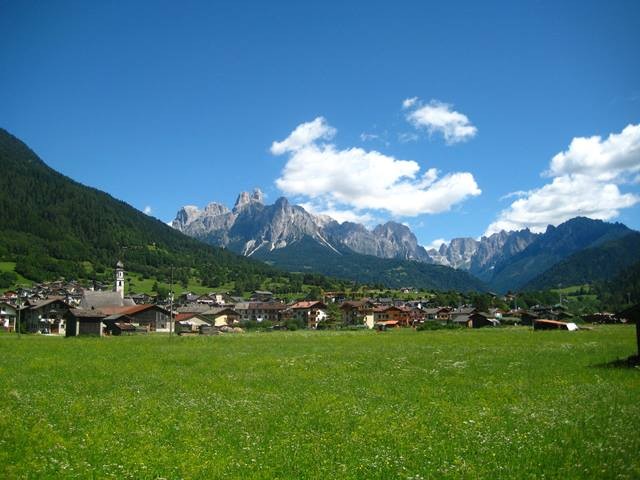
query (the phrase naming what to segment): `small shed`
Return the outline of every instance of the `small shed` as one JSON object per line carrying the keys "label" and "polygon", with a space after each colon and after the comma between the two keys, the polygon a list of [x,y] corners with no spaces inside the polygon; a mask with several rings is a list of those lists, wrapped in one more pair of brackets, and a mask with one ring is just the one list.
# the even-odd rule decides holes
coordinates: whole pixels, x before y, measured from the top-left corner
{"label": "small shed", "polygon": [[69,337],[85,335],[91,335],[102,336],[104,333],[104,325],[103,321],[107,315],[99,311],[87,309],[70,309],[65,313],[64,317],[67,323],[66,328],[66,336]]}
{"label": "small shed", "polygon": [[563,330],[574,331],[580,329],[575,323],[569,322],[564,322],[556,320],[544,319],[539,319],[534,321],[534,330]]}
{"label": "small shed", "polygon": [[380,331],[384,331],[388,329],[389,328],[399,328],[399,321],[395,320],[389,320],[385,321],[379,321],[375,323],[375,325],[376,329]]}

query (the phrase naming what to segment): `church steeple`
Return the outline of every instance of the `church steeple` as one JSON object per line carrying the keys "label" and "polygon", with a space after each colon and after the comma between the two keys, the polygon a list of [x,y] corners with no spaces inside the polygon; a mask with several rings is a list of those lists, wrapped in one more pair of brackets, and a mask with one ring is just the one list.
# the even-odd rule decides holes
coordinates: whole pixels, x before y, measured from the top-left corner
{"label": "church steeple", "polygon": [[123,263],[119,260],[116,265],[115,272],[116,277],[115,286],[115,291],[119,293],[120,296],[123,300],[124,296],[124,267]]}

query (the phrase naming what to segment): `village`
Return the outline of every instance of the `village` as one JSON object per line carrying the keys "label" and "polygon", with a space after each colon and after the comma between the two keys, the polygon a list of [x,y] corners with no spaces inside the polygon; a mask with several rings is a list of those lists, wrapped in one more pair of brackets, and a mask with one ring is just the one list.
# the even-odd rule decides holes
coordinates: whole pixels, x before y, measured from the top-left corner
{"label": "village", "polygon": [[[577,330],[578,326],[564,305],[537,305],[529,309],[511,309],[487,308],[483,311],[473,305],[435,305],[431,299],[401,300],[390,298],[347,298],[342,292],[323,292],[322,298],[308,299],[288,303],[276,298],[270,291],[254,291],[248,299],[232,296],[227,293],[214,293],[199,295],[188,293],[161,302],[145,294],[125,295],[125,266],[117,261],[113,288],[86,288],[75,282],[51,282],[4,293],[0,298],[0,325],[5,332],[23,332],[72,337],[86,335],[96,336],[150,333],[154,332],[184,335],[212,335],[224,333],[239,333],[252,328],[276,330],[344,328],[385,330],[395,328],[427,329],[464,327],[473,328],[508,326],[528,326],[537,329],[554,329]],[[587,316],[581,320],[591,323],[626,323],[624,316],[603,312]]]}

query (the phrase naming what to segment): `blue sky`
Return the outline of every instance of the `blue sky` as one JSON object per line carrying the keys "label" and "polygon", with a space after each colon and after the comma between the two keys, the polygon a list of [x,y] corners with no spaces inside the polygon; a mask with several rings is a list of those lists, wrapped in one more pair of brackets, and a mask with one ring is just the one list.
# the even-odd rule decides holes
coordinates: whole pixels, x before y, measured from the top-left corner
{"label": "blue sky", "polygon": [[578,213],[640,227],[640,3],[634,2],[103,2],[0,2],[0,125],[25,141],[52,167],[85,184],[97,187],[167,222],[182,204],[205,206],[210,200],[232,205],[239,191],[261,187],[270,203],[282,194],[319,212],[338,212],[341,218],[362,218],[371,223],[392,219],[410,224],[422,244],[458,236],[476,237],[499,228],[542,227]]}

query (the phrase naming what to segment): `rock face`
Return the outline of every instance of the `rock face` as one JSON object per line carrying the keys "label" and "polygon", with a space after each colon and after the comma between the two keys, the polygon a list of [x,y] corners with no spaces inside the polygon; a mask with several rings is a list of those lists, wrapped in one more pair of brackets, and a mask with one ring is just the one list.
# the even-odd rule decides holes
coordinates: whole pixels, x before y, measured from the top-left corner
{"label": "rock face", "polygon": [[407,226],[394,222],[388,222],[371,230],[359,224],[348,222],[340,224],[329,217],[312,215],[300,206],[290,204],[286,198],[281,197],[272,205],[264,205],[262,192],[257,188],[253,193],[243,192],[239,194],[232,210],[216,203],[211,203],[201,210],[193,206],[185,206],[178,211],[172,226],[186,234],[215,245],[224,246],[248,256],[262,249],[272,250],[284,247],[305,237],[309,237],[321,244],[338,252],[342,245],[356,252],[384,258],[406,259],[432,263],[431,258],[423,247],[419,245],[415,236]]}
{"label": "rock face", "polygon": [[630,230],[622,224],[614,224],[577,217],[556,227],[550,226],[544,234],[534,234],[527,229],[513,232],[500,232],[478,240],[471,238],[455,238],[449,243],[428,251],[418,244],[416,237],[407,226],[391,221],[370,230],[360,224],[349,222],[339,223],[329,217],[313,215],[300,206],[290,204],[286,198],[281,197],[272,205],[265,205],[262,192],[257,189],[252,192],[241,192],[232,210],[218,203],[211,203],[202,210],[194,206],[185,206],[178,211],[172,226],[182,232],[211,244],[226,247],[243,255],[264,258],[271,252],[296,245],[304,245],[314,251],[328,251],[343,256],[351,252],[383,258],[433,263],[467,271],[497,291],[505,291],[510,288],[518,288],[566,257],[585,248],[626,235]]}
{"label": "rock face", "polygon": [[472,259],[478,248],[479,242],[471,238],[453,238],[449,244],[442,244],[437,251],[432,248],[429,252],[437,263],[454,268],[468,270]]}
{"label": "rock face", "polygon": [[506,261],[526,248],[538,237],[527,229],[514,232],[500,232],[487,237],[482,237],[479,241],[472,238],[453,238],[449,244],[442,244],[438,250],[432,249],[428,252],[436,263],[455,268],[467,270],[474,275],[485,281],[490,279],[496,266]]}
{"label": "rock face", "polygon": [[328,239],[337,245],[343,245],[358,253],[385,258],[390,258],[421,261],[427,263],[433,263],[425,249],[417,243],[417,239],[410,229],[404,225],[394,222],[388,222],[383,225],[379,225],[372,230],[369,230],[361,224],[346,222],[339,224],[334,220],[326,225],[325,230]]}

